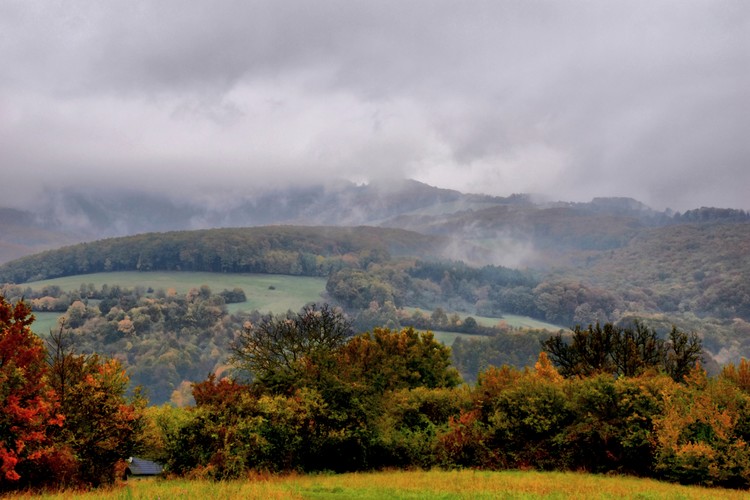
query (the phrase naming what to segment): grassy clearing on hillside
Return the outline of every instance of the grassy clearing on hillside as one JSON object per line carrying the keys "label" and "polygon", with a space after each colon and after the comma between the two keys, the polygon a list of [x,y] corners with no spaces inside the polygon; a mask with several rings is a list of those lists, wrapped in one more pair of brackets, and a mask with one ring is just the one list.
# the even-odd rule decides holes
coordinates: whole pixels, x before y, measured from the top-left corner
{"label": "grassy clearing on hillside", "polygon": [[172,288],[177,292],[183,294],[192,288],[208,285],[215,294],[225,289],[242,288],[248,297],[248,302],[242,305],[249,309],[270,310],[274,307],[283,307],[285,312],[290,306],[295,310],[311,300],[317,300],[325,289],[326,278],[265,274],[241,274],[194,272],[114,272],[72,276],[27,283],[23,285],[36,289],[55,284],[65,290],[76,290],[83,284],[93,283],[98,289],[104,284],[120,286],[126,288],[141,287],[166,290]]}
{"label": "grassy clearing on hillside", "polygon": [[638,478],[554,472],[547,473],[510,471],[494,472],[462,470],[458,471],[397,471],[373,473],[355,473],[336,475],[304,475],[257,477],[242,481],[217,482],[178,480],[135,480],[122,487],[84,494],[74,492],[41,496],[45,499],[66,499],[73,498],[110,500],[159,498],[163,500],[190,498],[301,499],[483,499],[506,498],[613,498],[738,499],[747,497],[747,492],[684,486]]}
{"label": "grassy clearing on hillside", "polygon": [[457,338],[461,338],[465,340],[488,340],[491,338],[486,336],[474,335],[462,333],[436,330],[432,332],[436,340],[444,344],[444,345],[451,346]]}
{"label": "grassy clearing on hillside", "polygon": [[530,317],[508,314],[504,314],[502,319],[495,318],[475,317],[478,323],[485,326],[492,326],[504,321],[506,323],[510,326],[517,328],[547,330],[552,332],[556,332],[566,328],[561,326],[534,319]]}
{"label": "grassy clearing on hillside", "polygon": [[[472,315],[460,313],[458,314],[462,321],[469,316],[473,317],[481,326],[494,327],[502,323],[515,328],[547,330],[555,333],[561,329],[566,329],[565,327],[534,319],[530,317],[510,314],[504,314],[502,318],[488,317]],[[404,310],[412,314],[416,311],[420,311],[425,314],[430,315],[433,311],[426,311],[418,308],[410,307],[405,307]],[[448,312],[449,316],[454,313]]]}
{"label": "grassy clearing on hillside", "polygon": [[61,313],[52,312],[33,312],[35,319],[31,326],[32,331],[38,335],[45,335],[53,331],[57,331],[59,327],[58,319],[61,317]]}
{"label": "grassy clearing on hillside", "polygon": [[[82,284],[93,284],[98,288],[105,284],[110,286],[117,285],[124,288],[140,287],[167,290],[171,288],[182,295],[192,288],[208,285],[214,293],[238,287],[244,290],[247,298],[247,302],[227,305],[229,312],[258,310],[264,312],[283,313],[290,309],[296,311],[310,301],[318,301],[325,290],[326,278],[264,274],[239,274],[188,272],[113,272],[72,276],[28,283],[24,285],[36,289],[55,285],[66,291],[78,290]],[[60,315],[56,313],[36,313],[35,333],[47,333],[51,328],[55,328],[57,319]]]}

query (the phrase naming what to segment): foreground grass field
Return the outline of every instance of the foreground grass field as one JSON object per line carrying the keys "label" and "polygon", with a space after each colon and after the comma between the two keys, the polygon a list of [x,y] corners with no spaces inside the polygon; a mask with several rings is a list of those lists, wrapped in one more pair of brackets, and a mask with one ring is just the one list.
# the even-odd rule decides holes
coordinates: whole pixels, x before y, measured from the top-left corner
{"label": "foreground grass field", "polygon": [[62,499],[81,498],[85,500],[103,499],[182,499],[187,498],[260,499],[439,499],[554,498],[564,499],[627,498],[652,499],[734,499],[747,498],[748,492],[683,486],[638,478],[567,473],[520,472],[516,471],[490,472],[464,470],[460,471],[403,471],[332,475],[311,475],[256,477],[243,481],[219,482],[176,480],[132,480],[126,485],[109,490],[83,494],[75,492],[41,496],[46,499]]}

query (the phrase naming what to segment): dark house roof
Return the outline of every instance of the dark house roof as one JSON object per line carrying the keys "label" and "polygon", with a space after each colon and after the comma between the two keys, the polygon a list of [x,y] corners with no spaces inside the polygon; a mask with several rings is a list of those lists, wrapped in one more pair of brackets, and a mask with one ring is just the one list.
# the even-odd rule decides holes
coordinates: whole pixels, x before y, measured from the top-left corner
{"label": "dark house roof", "polygon": [[128,460],[129,464],[126,470],[126,475],[139,476],[148,476],[161,474],[163,468],[161,464],[148,460],[132,457]]}

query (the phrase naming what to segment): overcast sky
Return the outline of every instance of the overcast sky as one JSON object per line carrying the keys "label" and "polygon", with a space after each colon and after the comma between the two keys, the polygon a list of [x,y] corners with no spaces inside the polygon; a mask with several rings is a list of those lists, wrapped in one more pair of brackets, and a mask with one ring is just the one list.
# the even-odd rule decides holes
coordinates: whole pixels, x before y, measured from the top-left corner
{"label": "overcast sky", "polygon": [[407,176],[439,187],[501,195],[525,192],[584,202],[596,196],[632,196],[656,208],[688,209],[706,205],[750,209],[750,0],[544,1],[275,0],[265,1],[56,1],[0,0],[0,205],[29,205],[44,187],[117,185],[161,191],[177,197],[232,189],[250,191],[257,185],[342,177],[356,181]]}

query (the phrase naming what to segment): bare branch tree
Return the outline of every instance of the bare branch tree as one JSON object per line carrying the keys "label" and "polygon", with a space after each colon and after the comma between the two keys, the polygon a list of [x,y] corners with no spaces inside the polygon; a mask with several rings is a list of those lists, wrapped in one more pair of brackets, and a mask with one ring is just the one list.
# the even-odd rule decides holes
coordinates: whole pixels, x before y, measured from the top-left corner
{"label": "bare branch tree", "polygon": [[299,314],[288,314],[284,316],[266,316],[256,325],[247,325],[232,346],[232,355],[230,361],[238,368],[253,376],[257,381],[268,384],[280,378],[287,379],[295,376],[303,359],[310,359],[314,361],[331,354],[346,342],[352,334],[351,325],[342,312],[326,304],[320,307],[314,305],[306,306]]}

